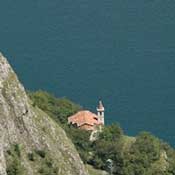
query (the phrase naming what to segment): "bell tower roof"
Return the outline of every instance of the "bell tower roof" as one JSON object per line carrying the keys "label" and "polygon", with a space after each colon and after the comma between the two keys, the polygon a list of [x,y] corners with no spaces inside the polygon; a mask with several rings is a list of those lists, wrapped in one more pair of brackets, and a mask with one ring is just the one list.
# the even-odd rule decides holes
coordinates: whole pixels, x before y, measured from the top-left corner
{"label": "bell tower roof", "polygon": [[105,109],[101,100],[100,99],[98,106],[97,107],[97,111],[104,111]]}

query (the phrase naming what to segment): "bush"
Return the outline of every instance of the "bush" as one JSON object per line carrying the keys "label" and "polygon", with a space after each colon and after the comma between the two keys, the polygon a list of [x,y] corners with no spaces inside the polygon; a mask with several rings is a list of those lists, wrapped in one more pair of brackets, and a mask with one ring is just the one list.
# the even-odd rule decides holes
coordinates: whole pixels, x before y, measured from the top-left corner
{"label": "bush", "polygon": [[[106,170],[115,175],[158,175],[156,174],[165,175],[175,175],[175,151],[167,144],[161,142],[160,140],[149,133],[145,132],[140,133],[136,138],[135,143],[125,140],[124,141],[123,131],[118,124],[114,124],[104,127],[102,132],[98,135],[98,139],[91,143],[89,140],[90,133],[89,132],[77,129],[74,127],[67,125],[67,118],[75,113],[80,110],[82,110],[80,106],[75,104],[69,100],[65,98],[56,98],[46,92],[42,91],[38,91],[34,93],[28,93],[33,102],[33,106],[37,106],[47,113],[49,115],[58,123],[63,127],[70,139],[71,138],[83,161],[92,165],[97,168]],[[40,150],[36,152],[42,159],[42,166],[39,171],[40,174],[49,175],[56,174],[57,170],[53,165],[53,163],[50,159],[46,161],[47,157],[45,153]],[[161,156],[162,150],[166,151],[168,157],[167,161],[169,165],[166,172],[160,171],[161,167],[157,166],[152,166],[159,162]],[[29,160],[33,161],[33,156],[28,154]],[[113,163],[109,166],[109,160]],[[18,152],[18,146],[15,151]],[[20,155],[18,153],[18,158]],[[45,131],[45,128],[42,129]],[[11,152],[8,153],[11,155]]]}
{"label": "bush", "polygon": [[160,157],[161,146],[160,143],[159,139],[155,137],[149,133],[145,132],[140,133],[138,136],[137,135],[136,141],[133,145],[131,149],[131,153],[137,154],[141,156],[141,154],[143,158],[144,154],[146,156],[148,160],[147,161],[151,163],[154,161],[158,160]]}
{"label": "bush", "polygon": [[30,161],[34,161],[35,159],[34,153],[28,153],[28,158]]}
{"label": "bush", "polygon": [[[112,125],[104,127],[102,131],[99,135],[99,138],[95,141],[93,143],[93,155],[94,155],[90,162],[91,164],[97,168],[103,169],[105,170],[109,170],[108,167],[107,161],[110,159],[114,161],[119,163],[119,159],[121,162],[121,158],[122,140],[123,132],[121,128],[120,128],[118,124],[112,124]],[[117,169],[117,166],[116,167]]]}
{"label": "bush", "polygon": [[41,158],[45,158],[46,156],[46,152],[43,150],[35,150],[36,154],[38,154]]}
{"label": "bush", "polygon": [[7,170],[6,168],[7,175],[24,175],[25,173],[24,167],[21,165],[21,161],[20,156],[21,158],[21,152],[20,145],[16,144],[12,146],[10,150],[8,150],[6,155],[7,165]]}
{"label": "bush", "polygon": [[47,151],[48,150],[35,150],[32,152],[28,153],[28,159],[33,162],[33,166],[35,166],[37,164],[36,168],[38,168],[38,173],[44,175],[57,175],[58,173],[58,168],[55,163],[54,165],[54,160],[52,159]]}
{"label": "bush", "polygon": [[71,138],[71,139],[80,155],[80,156],[84,163],[87,163],[89,160],[89,153],[91,150],[91,142],[89,140],[90,136],[90,132],[88,132],[84,130],[80,130],[75,128],[71,126],[70,127],[66,127],[64,128],[66,131],[69,138]]}
{"label": "bush", "polygon": [[99,135],[99,140],[103,140],[107,141],[112,142],[119,140],[123,134],[123,130],[121,128],[118,124],[114,123],[114,124],[107,126],[104,127],[103,130]]}
{"label": "bush", "polygon": [[21,158],[21,152],[20,145],[19,144],[15,144],[14,146],[14,150],[19,158],[20,156]]}
{"label": "bush", "polygon": [[31,99],[33,102],[33,106],[37,106],[44,111],[49,115],[55,120],[60,123],[64,125],[67,124],[67,118],[75,113],[80,110],[81,110],[81,108],[80,106],[65,98],[57,98],[50,94],[44,91],[40,91],[42,90],[35,92],[29,92],[28,94]]}
{"label": "bush", "polygon": [[[82,108],[78,105],[65,98],[57,98],[50,94],[46,92],[42,91],[38,91],[33,93],[29,92],[29,96],[33,102],[34,106],[36,105],[44,111],[49,115],[58,123],[63,127],[69,137],[75,145],[80,155],[80,156],[84,162],[88,162],[88,158],[90,147],[90,140],[89,142],[90,133],[86,131],[75,129],[74,127],[70,126],[67,125],[68,119],[68,117],[72,115],[78,111]],[[42,154],[40,153],[38,152],[38,154]],[[43,130],[45,130],[44,127]]]}

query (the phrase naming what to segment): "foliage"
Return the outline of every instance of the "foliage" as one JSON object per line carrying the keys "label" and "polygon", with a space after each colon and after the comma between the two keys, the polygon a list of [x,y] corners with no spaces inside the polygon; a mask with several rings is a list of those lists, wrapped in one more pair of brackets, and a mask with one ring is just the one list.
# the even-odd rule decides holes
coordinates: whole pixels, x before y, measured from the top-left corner
{"label": "foliage", "polygon": [[[124,135],[122,130],[118,124],[114,124],[104,127],[102,131],[99,135],[97,140],[91,143],[89,140],[90,133],[86,131],[76,129],[76,128],[67,125],[67,118],[76,112],[81,109],[81,107],[66,99],[59,99],[43,91],[39,91],[35,93],[28,93],[33,101],[33,106],[37,105],[39,107],[51,116],[56,122],[60,123],[72,141],[75,145],[81,157],[84,162],[92,165],[96,168],[100,169],[105,170],[114,175],[175,175],[175,151],[167,144],[161,141],[150,133],[144,132],[140,133],[132,142]],[[40,169],[40,173],[48,174],[46,165],[45,168]],[[29,157],[32,162],[34,158],[30,155]],[[51,174],[54,172],[48,172]]]}
{"label": "foliage", "polygon": [[118,164],[120,161],[120,165],[122,163],[121,160],[121,151],[120,151],[122,147],[122,138],[123,132],[121,128],[116,124],[112,124],[111,126],[107,126],[103,128],[103,130],[100,134],[98,140],[96,140],[93,144],[93,159],[89,162],[94,165],[94,167],[106,170],[108,170],[107,162],[109,159],[118,161]]}
{"label": "foliage", "polygon": [[28,92],[29,96],[33,102],[33,106],[37,106],[44,111],[53,118],[53,119],[62,124],[67,124],[67,118],[81,109],[82,108],[78,105],[65,98],[57,98],[50,94],[44,91],[40,91],[42,90],[35,92]]}
{"label": "foliage", "polygon": [[144,174],[147,172],[151,170],[152,166],[153,163],[160,159],[161,150],[160,147],[160,141],[155,137],[149,133],[145,132],[142,132],[144,133],[140,133],[136,138],[136,141],[132,146],[127,156],[125,154],[126,165],[126,169],[128,169],[135,174]]}
{"label": "foliage", "polygon": [[52,159],[46,150],[35,150],[32,152],[28,153],[28,158],[33,164],[33,166],[38,165],[40,165],[36,168],[38,168],[38,173],[42,175],[57,175],[58,173],[58,168],[55,164],[53,159],[52,161]]}
{"label": "foliage", "polygon": [[[171,175],[175,175],[175,151],[168,145],[164,143],[157,138],[152,135],[152,134],[145,132],[140,133],[136,138],[136,141],[132,144],[128,150],[124,150],[123,136],[123,132],[118,128],[120,134],[116,134],[117,132],[117,125],[115,126],[111,126],[105,127],[98,140],[93,143],[93,159],[89,162],[95,167],[99,169],[103,169],[115,175]],[[168,157],[166,159],[166,152]]]}
{"label": "foliage", "polygon": [[119,140],[123,134],[123,131],[118,124],[114,123],[111,125],[107,126],[103,128],[103,133],[102,131],[99,135],[99,139],[97,140],[103,140],[111,142],[114,142]]}
{"label": "foliage", "polygon": [[28,159],[31,161],[35,161],[34,154],[32,153],[28,153]]}
{"label": "foliage", "polygon": [[85,163],[87,163],[89,161],[90,157],[89,153],[91,150],[91,142],[89,140],[90,134],[91,133],[83,130],[81,130],[77,129],[71,126],[64,128],[67,133],[68,137],[69,136],[76,147],[76,148],[79,153],[81,158],[84,162]]}
{"label": "foliage", "polygon": [[[32,164],[32,165],[37,167],[38,169],[38,173],[42,175],[58,175],[58,168],[46,150],[35,150],[27,154],[28,159]],[[6,154],[7,166],[7,170],[6,168],[7,175],[24,175],[26,174],[25,169],[22,165],[21,150],[22,152],[21,146],[17,144],[14,145],[10,148],[12,149],[7,150]]]}
{"label": "foliage", "polygon": [[43,150],[35,150],[36,154],[38,154],[41,158],[45,158],[46,156],[46,152]]}
{"label": "foliage", "polygon": [[20,145],[16,144],[12,146],[11,149],[8,150],[6,154],[7,166],[7,170],[6,168],[7,175],[24,175],[25,173],[24,168],[21,164],[21,150]]}
{"label": "foliage", "polygon": [[51,117],[63,127],[69,137],[75,145],[80,155],[80,156],[85,163],[88,162],[89,157],[88,156],[90,148],[90,144],[91,144],[89,140],[90,133],[82,130],[78,130],[71,126],[68,126],[67,123],[67,118],[75,113],[81,109],[81,107],[67,99],[63,98],[57,98],[50,94],[46,92],[42,91],[38,91],[33,93],[29,92],[29,96],[33,102],[34,107],[36,105],[51,116]]}

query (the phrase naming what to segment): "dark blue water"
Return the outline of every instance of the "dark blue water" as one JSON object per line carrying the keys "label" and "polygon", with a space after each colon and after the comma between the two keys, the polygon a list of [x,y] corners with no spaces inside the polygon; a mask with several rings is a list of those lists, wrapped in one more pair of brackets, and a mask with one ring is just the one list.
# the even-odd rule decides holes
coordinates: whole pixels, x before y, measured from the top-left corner
{"label": "dark blue water", "polygon": [[16,71],[20,79],[24,84],[26,88],[31,90],[44,89],[53,93],[58,96],[65,96],[71,99],[89,109],[95,110],[96,105],[99,98],[103,99],[106,109],[106,121],[109,123],[116,121],[120,123],[127,134],[134,135],[143,130],[149,131],[167,141],[175,146],[175,131],[174,127],[175,121],[175,9],[175,1],[171,0],[92,0],[28,0],[19,1],[6,0],[1,2],[0,9],[0,50],[6,55]]}

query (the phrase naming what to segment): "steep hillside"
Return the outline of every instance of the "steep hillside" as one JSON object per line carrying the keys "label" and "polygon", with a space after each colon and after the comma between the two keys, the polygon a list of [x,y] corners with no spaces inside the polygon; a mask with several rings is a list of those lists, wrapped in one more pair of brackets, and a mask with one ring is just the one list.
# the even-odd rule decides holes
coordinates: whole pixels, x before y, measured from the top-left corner
{"label": "steep hillside", "polygon": [[38,108],[34,106],[27,96],[25,92],[24,88],[20,83],[16,75],[2,54],[0,54],[0,175],[12,175],[14,171],[18,175],[34,175],[45,174],[52,175],[56,174],[61,175],[87,175],[85,168],[79,156],[72,143],[66,136],[65,132],[45,113]]}
{"label": "steep hillside", "polygon": [[127,136],[119,125],[114,123],[110,125],[105,126],[100,134],[99,133],[98,139],[93,142],[89,142],[89,133],[75,128],[68,125],[63,121],[67,121],[67,117],[73,112],[79,109],[76,104],[67,100],[55,97],[53,95],[43,91],[28,93],[33,103],[50,115],[53,119],[64,127],[67,134],[72,140],[76,147],[84,163],[92,165],[93,166],[87,166],[90,174],[102,174],[102,170],[104,170],[114,174],[121,175],[137,175],[175,175],[175,150],[169,145],[158,138],[147,132],[140,132],[137,136],[133,137]]}

